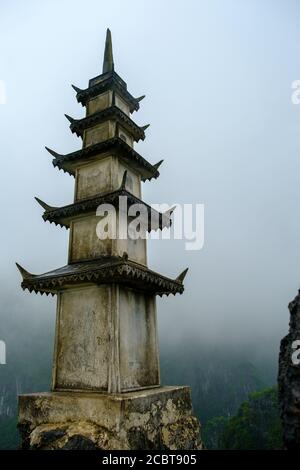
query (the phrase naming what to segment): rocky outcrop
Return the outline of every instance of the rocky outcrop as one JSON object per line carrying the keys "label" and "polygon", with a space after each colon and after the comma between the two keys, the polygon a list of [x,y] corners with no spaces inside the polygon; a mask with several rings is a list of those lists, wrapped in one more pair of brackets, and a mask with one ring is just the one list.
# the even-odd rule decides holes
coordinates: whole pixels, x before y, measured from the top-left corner
{"label": "rocky outcrop", "polygon": [[279,389],[279,399],[281,410],[281,416],[283,427],[283,437],[285,448],[289,450],[300,450],[300,365],[293,360],[293,352],[295,357],[295,341],[300,341],[300,290],[297,296],[289,305],[290,316],[289,331],[288,335],[282,339],[280,348],[278,381]]}

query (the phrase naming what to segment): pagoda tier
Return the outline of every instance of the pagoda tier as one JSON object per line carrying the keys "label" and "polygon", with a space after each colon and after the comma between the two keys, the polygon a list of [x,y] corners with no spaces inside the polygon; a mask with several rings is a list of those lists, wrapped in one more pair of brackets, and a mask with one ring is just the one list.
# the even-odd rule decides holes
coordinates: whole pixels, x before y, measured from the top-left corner
{"label": "pagoda tier", "polygon": [[80,119],[75,119],[67,115],[65,115],[71,124],[70,123],[70,128],[73,133],[76,133],[77,136],[83,137],[84,131],[99,124],[103,123],[111,119],[116,123],[122,126],[134,139],[137,142],[145,139],[145,131],[149,126],[148,124],[144,126],[140,127],[123,111],[117,105],[113,105],[109,107],[100,111],[87,116],[87,117]]}
{"label": "pagoda tier", "polygon": [[109,90],[112,90],[118,93],[121,97],[128,105],[131,113],[138,110],[140,106],[139,103],[146,95],[142,95],[141,97],[135,98],[127,91],[127,86],[126,84],[117,73],[113,70],[100,75],[94,78],[89,81],[89,87],[83,90],[73,85],[72,86],[77,93],[76,97],[78,102],[85,106],[89,100],[99,95],[104,93]]}
{"label": "pagoda tier", "polygon": [[[147,213],[144,220],[142,220],[142,224],[146,231],[156,230],[170,227],[172,222],[170,217],[175,208],[168,209],[165,213],[160,213],[125,189],[125,181],[124,181],[119,190],[96,196],[92,198],[80,200],[72,204],[61,207],[53,207],[40,200],[39,198],[36,198],[37,202],[45,209],[43,216],[44,221],[48,221],[64,227],[69,228],[74,217],[85,215],[95,214],[96,211],[99,205],[104,204],[110,204],[118,210],[120,203],[120,197],[126,197],[126,204],[128,208],[136,204],[144,206]],[[126,171],[123,178],[126,180]]]}
{"label": "pagoda tier", "polygon": [[125,287],[132,288],[141,292],[157,295],[181,294],[184,290],[183,282],[186,272],[186,270],[174,280],[161,275],[129,260],[126,254],[122,257],[104,256],[98,259],[91,261],[70,264],[52,271],[39,275],[30,274],[19,265],[18,266],[23,278],[22,288],[37,293],[45,293],[54,295],[63,289],[83,285],[87,286],[95,284],[97,285],[117,283]]}
{"label": "pagoda tier", "polygon": [[162,162],[162,160],[153,165],[151,164],[122,139],[116,136],[102,142],[91,145],[65,155],[60,154],[46,147],[47,150],[54,158],[52,162],[53,166],[63,170],[73,176],[75,176],[76,170],[81,164],[88,162],[93,162],[105,157],[107,152],[112,155],[120,157],[137,172],[140,173],[142,181],[150,180],[153,178],[158,178],[159,174],[158,169]]}

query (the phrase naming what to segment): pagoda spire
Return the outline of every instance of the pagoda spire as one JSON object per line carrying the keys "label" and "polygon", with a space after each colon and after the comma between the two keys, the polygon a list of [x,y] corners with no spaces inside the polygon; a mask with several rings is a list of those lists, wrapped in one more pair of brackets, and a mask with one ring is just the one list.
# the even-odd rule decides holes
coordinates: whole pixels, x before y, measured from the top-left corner
{"label": "pagoda spire", "polygon": [[104,52],[103,67],[102,73],[111,72],[114,70],[113,53],[111,32],[109,28],[108,27],[106,34],[105,48]]}

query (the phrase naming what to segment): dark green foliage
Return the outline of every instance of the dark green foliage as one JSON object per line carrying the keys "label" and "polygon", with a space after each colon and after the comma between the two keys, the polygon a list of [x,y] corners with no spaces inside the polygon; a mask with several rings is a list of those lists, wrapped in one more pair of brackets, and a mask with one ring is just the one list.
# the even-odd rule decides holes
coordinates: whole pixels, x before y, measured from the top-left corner
{"label": "dark green foliage", "polygon": [[211,450],[215,449],[219,449],[219,444],[221,435],[222,435],[227,424],[229,419],[222,416],[218,416],[211,419],[207,421],[205,425],[202,428],[202,438],[206,448]]}
{"label": "dark green foliage", "polygon": [[222,449],[243,450],[247,450],[260,449],[264,450],[271,449],[280,449],[282,446],[282,438],[281,423],[279,415],[278,399],[277,394],[277,388],[273,387],[250,395],[249,400],[241,405],[236,415],[228,420],[221,433],[218,447]]}

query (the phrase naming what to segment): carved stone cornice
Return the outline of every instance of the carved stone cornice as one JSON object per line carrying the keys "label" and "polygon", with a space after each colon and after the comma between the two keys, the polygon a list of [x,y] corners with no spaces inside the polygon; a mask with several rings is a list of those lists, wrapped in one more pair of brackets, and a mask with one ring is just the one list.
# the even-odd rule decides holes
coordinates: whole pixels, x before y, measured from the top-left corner
{"label": "carved stone cornice", "polygon": [[79,200],[69,205],[58,207],[53,207],[40,200],[39,198],[36,198],[37,201],[45,210],[42,216],[44,220],[68,229],[73,218],[81,215],[95,214],[98,207],[102,204],[110,204],[116,208],[119,208],[119,197],[127,197],[127,211],[130,206],[136,204],[143,205],[147,212],[147,219],[144,221],[148,231],[166,228],[171,226],[171,221],[170,217],[175,208],[172,208],[164,213],[160,213],[122,187],[115,191],[95,196],[87,199]]}
{"label": "carved stone cornice", "polygon": [[93,114],[87,116],[81,119],[75,119],[67,115],[66,116],[70,123],[70,128],[73,133],[76,133],[76,135],[82,137],[84,130],[95,126],[109,119],[114,119],[122,126],[132,135],[136,142],[146,139],[144,130],[149,126],[147,125],[140,127],[126,114],[118,107],[114,105],[111,106]]}
{"label": "carved stone cornice", "polygon": [[140,172],[143,181],[150,180],[153,178],[158,178],[159,174],[158,168],[162,162],[162,160],[154,165],[150,163],[118,136],[112,138],[99,143],[94,144],[68,154],[60,154],[46,147],[47,150],[54,158],[52,162],[54,167],[56,167],[74,176],[75,174],[75,169],[76,165],[94,159],[102,153],[109,152],[122,158],[130,166],[132,166]]}
{"label": "carved stone cornice", "polygon": [[144,96],[138,98],[134,98],[127,90],[127,85],[119,76],[114,70],[113,72],[104,74],[93,79],[91,82],[89,87],[85,89],[81,89],[72,85],[76,93],[76,97],[78,102],[85,106],[89,100],[109,90],[117,92],[129,106],[131,114],[134,111],[138,111],[140,106],[139,103]]}
{"label": "carved stone cornice", "polygon": [[35,275],[28,273],[25,269],[18,266],[23,278],[22,285],[23,290],[28,289],[30,292],[51,294],[54,295],[61,290],[75,285],[86,284],[108,284],[115,283],[136,289],[151,294],[159,295],[182,294],[184,290],[182,274],[176,279],[168,278],[148,269],[144,266],[129,260],[127,256],[121,257],[106,256],[93,260],[73,263],[49,272],[39,275]]}

